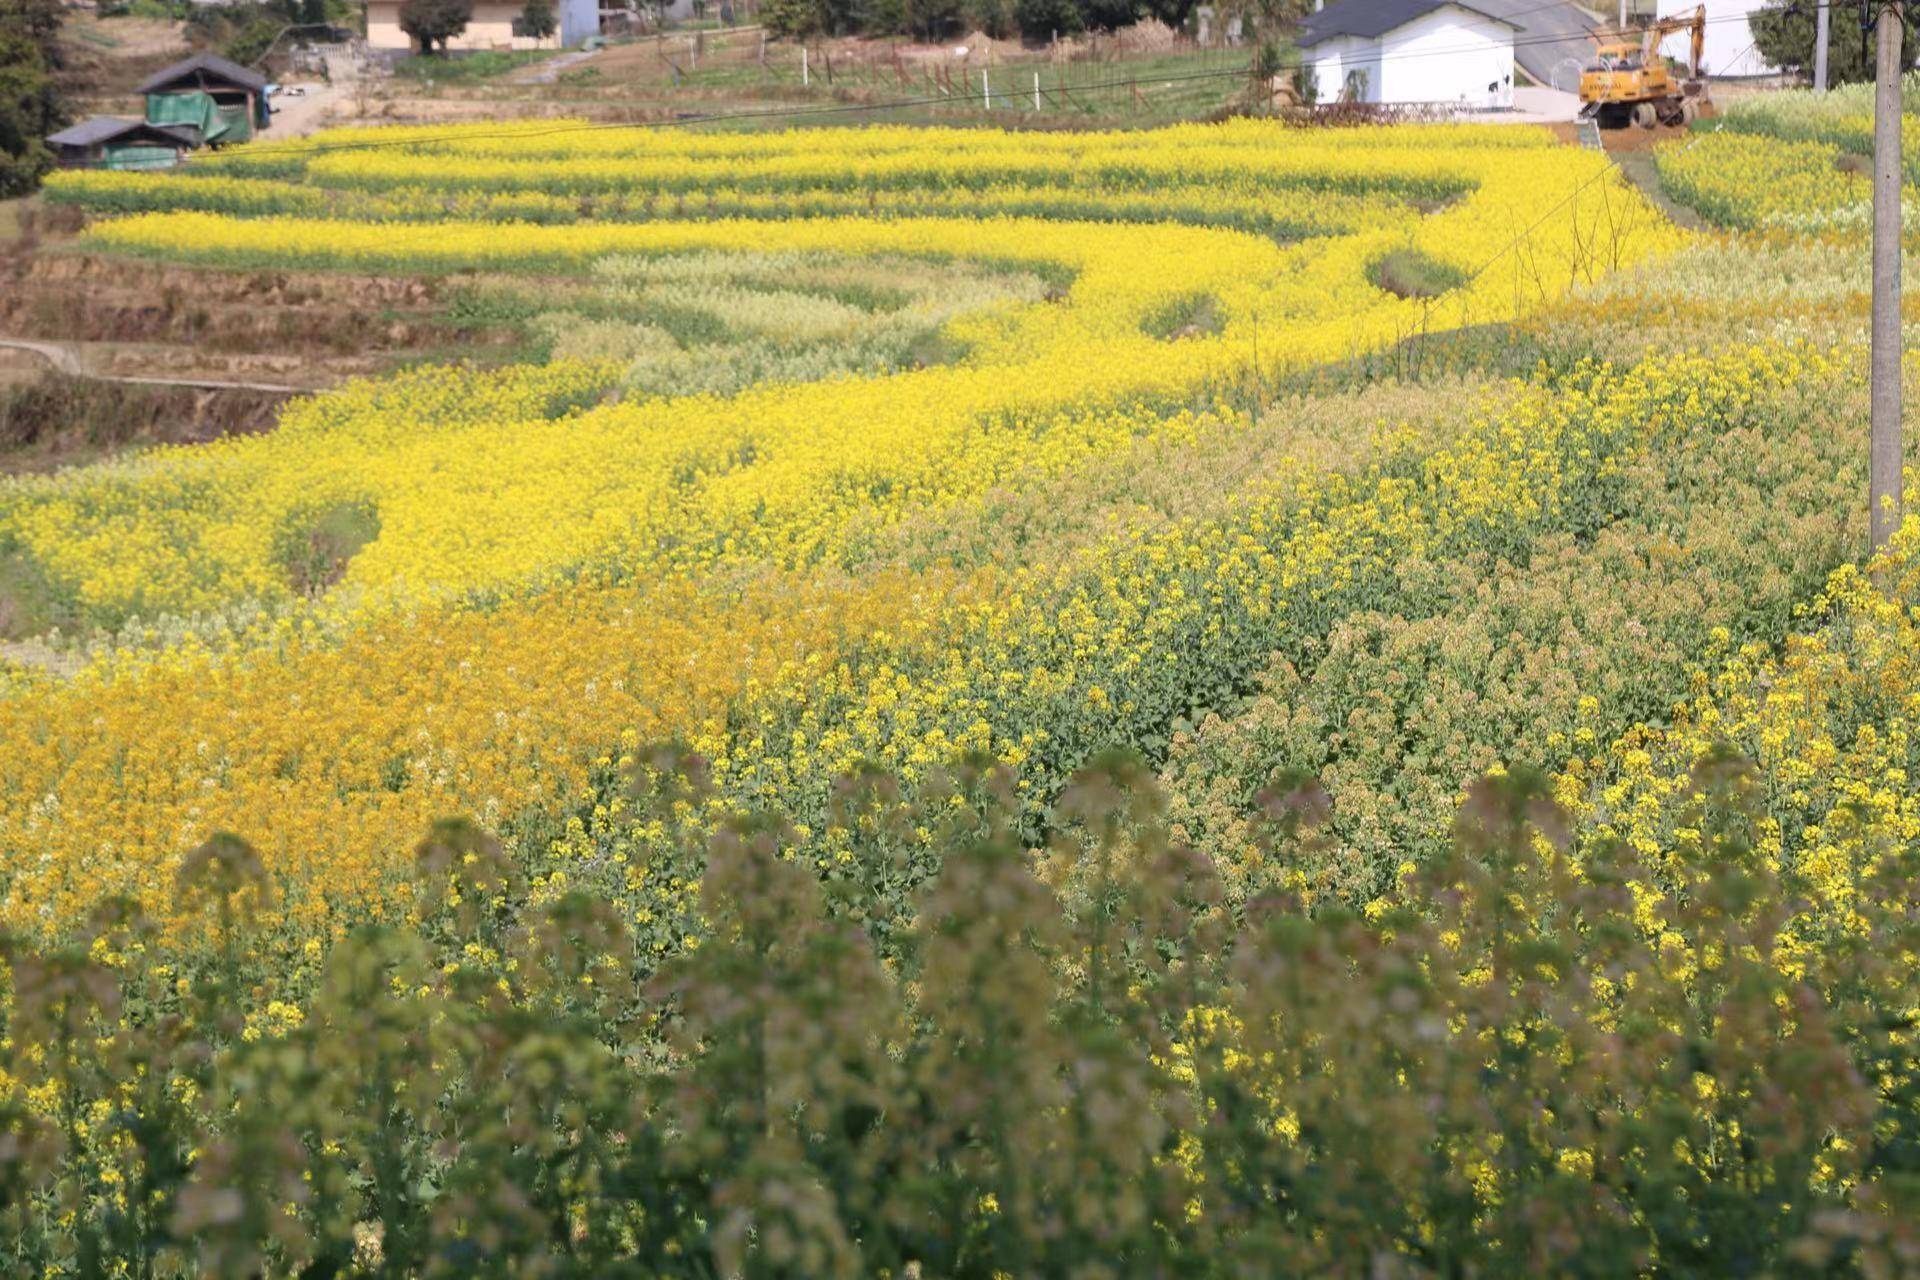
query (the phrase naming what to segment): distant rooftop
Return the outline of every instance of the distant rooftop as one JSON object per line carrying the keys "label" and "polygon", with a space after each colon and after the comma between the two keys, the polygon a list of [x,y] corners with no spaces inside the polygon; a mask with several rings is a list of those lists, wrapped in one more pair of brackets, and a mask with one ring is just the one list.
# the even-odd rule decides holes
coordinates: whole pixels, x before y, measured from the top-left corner
{"label": "distant rooftop", "polygon": [[264,91],[268,82],[264,76],[216,54],[202,52],[158,71],[138,86],[137,93],[146,94],[183,86],[200,87],[205,84],[225,84],[259,93]]}
{"label": "distant rooftop", "polygon": [[1326,40],[1343,36],[1374,39],[1442,8],[1457,8],[1517,30],[1524,30],[1517,23],[1456,0],[1336,0],[1323,9],[1305,17],[1295,43],[1300,47],[1308,47]]}
{"label": "distant rooftop", "polygon": [[142,135],[175,142],[188,147],[196,145],[198,140],[195,131],[189,127],[156,125],[144,121],[97,116],[48,136],[47,141],[55,145],[83,147],[99,145],[132,135]]}

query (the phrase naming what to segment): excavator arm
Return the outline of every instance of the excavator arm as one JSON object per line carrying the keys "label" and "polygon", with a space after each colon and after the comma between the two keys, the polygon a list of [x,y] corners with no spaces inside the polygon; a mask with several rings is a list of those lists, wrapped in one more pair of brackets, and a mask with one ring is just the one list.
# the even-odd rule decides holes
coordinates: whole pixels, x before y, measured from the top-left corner
{"label": "excavator arm", "polygon": [[1690,78],[1699,78],[1704,52],[1706,13],[1704,5],[1699,5],[1691,16],[1675,16],[1658,20],[1646,27],[1642,45],[1643,65],[1650,65],[1657,55],[1659,47],[1666,37],[1684,31],[1691,32],[1689,74]]}

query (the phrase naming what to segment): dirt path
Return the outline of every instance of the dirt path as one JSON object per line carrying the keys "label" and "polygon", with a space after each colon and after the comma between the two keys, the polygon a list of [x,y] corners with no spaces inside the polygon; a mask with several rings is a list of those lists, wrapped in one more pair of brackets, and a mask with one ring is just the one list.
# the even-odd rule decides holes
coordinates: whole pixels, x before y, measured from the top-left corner
{"label": "dirt path", "polygon": [[0,348],[26,352],[46,360],[57,370],[70,376],[99,381],[139,386],[172,387],[205,390],[229,390],[263,392],[278,394],[306,394],[313,389],[280,384],[195,378],[171,378],[101,374],[88,369],[74,350],[62,344],[24,339],[0,338]]}
{"label": "dirt path", "polygon": [[1700,231],[1712,229],[1692,208],[1675,201],[1667,194],[1657,172],[1651,151],[1645,150],[1616,150],[1609,148],[1607,154],[1625,176],[1638,187],[1673,222],[1690,230]]}
{"label": "dirt path", "polygon": [[327,117],[334,106],[348,101],[361,72],[360,60],[348,54],[330,52],[324,55],[328,71],[327,81],[306,81],[294,86],[304,91],[296,97],[283,92],[274,98],[271,125],[261,136],[266,141],[282,140],[309,135],[330,123]]}
{"label": "dirt path", "polygon": [[595,49],[564,53],[544,61],[511,73],[507,78],[507,83],[548,85],[556,83],[562,73],[589,61],[600,55],[604,50]]}

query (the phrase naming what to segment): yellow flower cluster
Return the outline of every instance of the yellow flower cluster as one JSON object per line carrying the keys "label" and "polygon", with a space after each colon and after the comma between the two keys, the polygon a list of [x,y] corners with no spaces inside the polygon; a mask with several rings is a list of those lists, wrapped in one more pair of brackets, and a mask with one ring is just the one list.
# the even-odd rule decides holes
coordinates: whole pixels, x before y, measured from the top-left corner
{"label": "yellow flower cluster", "polygon": [[[1673,232],[1598,160],[1523,130],[1313,134],[1249,122],[1144,134],[1043,135],[862,129],[748,139],[621,130],[462,142],[457,130],[421,149],[313,150],[308,180],[375,182],[384,166],[459,188],[468,170],[495,174],[502,189],[608,165],[623,185],[694,168],[716,181],[844,192],[872,180],[961,194],[974,179],[1088,172],[1095,191],[1131,184],[1135,201],[1177,172],[1189,192],[1216,175],[1275,187],[1467,193],[1441,211],[1295,245],[1216,226],[1066,222],[1030,217],[820,217],[775,222],[734,219],[500,227],[489,222],[391,223],[180,212],[139,215],[99,226],[96,244],[183,259],[396,270],[583,271],[608,256],[733,251],[904,255],[1007,263],[1071,278],[1063,298],[985,310],[946,327],[969,351],[960,365],[883,377],[609,406],[544,421],[518,409],[467,415],[457,429],[423,429],[407,398],[436,396],[427,377],[325,397],[293,418],[328,425],[10,486],[0,518],[0,546],[18,545],[85,615],[104,622],[160,612],[198,612],[289,592],[273,549],[320,503],[358,502],[378,513],[379,538],[354,560],[337,595],[380,602],[522,586],[609,562],[629,577],[751,557],[792,565],[843,557],[835,529],[854,511],[905,509],[981,491],[1012,469],[1060,467],[1151,426],[1123,407],[1181,402],[1240,377],[1349,357],[1418,331],[1513,315],[1673,242]],[[1465,283],[1439,299],[1401,298],[1375,285],[1373,264],[1409,248],[1453,269]],[[1214,310],[1216,330],[1171,342],[1155,334],[1155,317],[1198,298]]]}
{"label": "yellow flower cluster", "polygon": [[0,844],[6,856],[0,925],[45,934],[82,918],[104,895],[128,894],[165,916],[180,855],[217,830],[244,830],[257,843],[280,884],[276,914],[310,933],[333,933],[406,891],[406,850],[433,819],[463,812],[496,826],[534,805],[564,806],[576,796],[605,747],[681,734],[718,717],[744,691],[800,660],[816,660],[872,629],[913,634],[917,617],[948,596],[978,589],[965,581],[881,574],[839,586],[772,582],[720,597],[690,589],[571,588],[487,611],[437,606],[384,617],[339,639],[286,634],[240,658],[181,652],[127,671],[93,669],[65,683],[36,682],[0,702]]}
{"label": "yellow flower cluster", "polygon": [[[1674,358],[1550,394],[1532,394],[1409,465],[1353,476],[1289,468],[1257,485],[1228,514],[1096,543],[1071,561],[1015,572],[986,599],[955,603],[926,635],[869,638],[854,655],[812,654],[741,698],[728,718],[692,739],[713,764],[723,806],[764,805],[812,830],[826,828],[831,779],[868,763],[912,784],[964,752],[984,752],[1012,767],[1022,796],[1049,796],[1074,769],[1105,747],[1148,741],[1188,708],[1214,701],[1274,649],[1354,611],[1398,608],[1394,566],[1452,559],[1537,529],[1577,526],[1599,514],[1585,507],[1655,434],[1678,423],[1729,420],[1759,400],[1827,368],[1824,356],[1759,347],[1727,356]],[[567,834],[565,851],[587,865],[615,858],[642,868],[649,837],[615,801]],[[687,916],[693,881],[638,886],[650,917]],[[824,872],[837,851],[815,849]]]}
{"label": "yellow flower cluster", "polygon": [[[313,929],[389,899],[395,854],[429,817],[466,811],[496,825],[564,803],[629,740],[679,734],[711,748],[734,795],[808,787],[859,756],[915,771],[971,745],[1059,764],[1102,724],[1167,718],[1209,647],[1229,666],[1252,663],[1293,616],[1364,585],[1386,551],[1536,518],[1556,435],[1524,420],[1352,500],[1339,474],[1288,473],[1236,520],[1103,547],[1074,563],[1077,586],[1038,568],[1004,585],[970,570],[847,579],[902,522],[982,503],[1006,482],[1068,473],[1140,440],[1174,440],[1217,418],[1215,392],[1379,348],[1413,332],[1524,313],[1677,237],[1600,159],[1510,128],[1304,132],[1244,122],[1143,133],[1068,136],[874,129],[747,137],[647,131],[377,133],[381,150],[337,150],[350,136],[224,155],[175,208],[98,224],[94,245],[214,264],[585,274],[609,259],[711,253],[877,255],[1012,265],[1065,283],[1044,301],[996,303],[947,323],[959,362],[887,375],[664,398],[608,397],[620,370],[586,362],[488,372],[435,368],[347,386],[294,405],[272,435],[133,457],[0,487],[0,554],[22,560],[85,617],[106,624],[170,614],[249,623],[243,640],[111,652],[70,682],[15,678],[0,699],[0,924],[56,930],[103,892],[126,891],[161,909],[167,869],[212,828],[246,829],[287,888],[281,909]],[[692,173],[746,199],[820,201],[828,216],[685,218],[664,200],[646,222],[580,217],[563,225],[363,220],[290,196],[294,216],[193,209],[193,190],[316,191],[375,201],[402,189],[468,198],[574,198],[587,179],[668,192]],[[1454,271],[1462,284],[1438,299],[1399,297],[1376,284],[1375,264],[1408,249]],[[1328,209],[1301,219],[1329,233],[1302,245],[1236,229],[1256,198]],[[337,580],[296,571],[341,511],[363,526]],[[1212,319],[1168,338],[1165,316],[1185,309]],[[1145,221],[1162,182],[1185,212]],[[1062,202],[1005,217],[1002,194]],[[599,811],[560,840],[570,850],[611,816]],[[1062,706],[1070,716],[1023,723],[1022,708]]]}
{"label": "yellow flower cluster", "polygon": [[1424,149],[1535,150],[1553,145],[1543,132],[1466,125],[1398,127],[1334,132],[1289,129],[1268,121],[1241,119],[1218,124],[1185,124],[1149,131],[1040,132],[894,125],[749,133],[709,132],[648,127],[589,126],[582,120],[490,121],[464,125],[348,128],[266,145],[228,149],[208,159],[208,168],[235,175],[285,176],[346,155],[474,156],[521,162],[562,157],[623,160],[675,157],[690,161],[765,161],[774,157],[834,156],[843,160],[916,155],[930,172],[956,172],[970,169],[979,157],[1049,157],[1062,173],[1094,161],[1124,164],[1132,156],[1142,165],[1165,164],[1165,157],[1202,149],[1255,147],[1308,155],[1340,151],[1356,169],[1372,164],[1363,157]]}
{"label": "yellow flower cluster", "polygon": [[643,222],[657,217],[789,219],[837,216],[939,217],[992,216],[1143,223],[1170,222],[1233,228],[1289,239],[1405,224],[1410,212],[1406,201],[1384,190],[1357,193],[1299,187],[1277,202],[1270,187],[1174,173],[1150,190],[1004,181],[974,188],[912,187],[764,191],[715,182],[690,193],[627,186],[585,197],[538,190],[490,191],[411,182],[368,189],[319,186],[288,179],[103,170],[62,170],[50,175],[44,187],[49,200],[104,213],[199,211],[246,217],[273,216],[330,217],[369,221],[503,221],[569,223],[587,219]]}
{"label": "yellow flower cluster", "polygon": [[[1728,104],[1714,130],[1754,134],[1788,141],[1830,143],[1856,155],[1869,156],[1873,149],[1875,84],[1869,79],[1825,90],[1786,90],[1741,96]],[[1920,171],[1920,138],[1915,137],[1910,113],[1903,141],[1904,158],[1910,175]],[[1902,90],[1904,101],[1913,103],[1920,92],[1920,76],[1910,71],[1904,78]]]}
{"label": "yellow flower cluster", "polygon": [[[433,816],[464,811],[495,825],[578,795],[598,767],[605,770],[581,824],[550,832],[579,863],[626,857],[613,744],[683,736],[711,754],[729,796],[775,800],[797,815],[818,804],[833,773],[866,758],[915,776],[966,748],[989,749],[1019,768],[1027,789],[1048,787],[1099,745],[1154,730],[1240,667],[1257,666],[1288,631],[1382,599],[1393,563],[1484,546],[1531,522],[1590,520],[1579,505],[1661,423],[1724,415],[1815,370],[1807,357],[1761,349],[1734,360],[1680,357],[1604,387],[1533,393],[1453,443],[1364,478],[1293,466],[1268,475],[1222,518],[1187,521],[1160,535],[1101,541],[1068,561],[1011,576],[870,573],[843,585],[781,578],[726,591],[690,586],[614,587],[585,582],[481,609],[449,604],[400,609],[333,636],[287,629],[237,653],[172,650],[163,661],[94,668],[65,683],[30,683],[0,705],[0,843],[10,854],[0,924],[38,932],[70,923],[104,892],[129,892],[162,912],[176,859],[214,828],[250,830],[284,887],[281,908],[300,929],[328,931],[392,899],[410,838]],[[645,885],[652,913],[684,910],[691,881]]]}
{"label": "yellow flower cluster", "polygon": [[1662,182],[1674,196],[1715,223],[1743,230],[1779,230],[1805,234],[1845,234],[1866,231],[1871,213],[1871,173],[1866,161],[1829,143],[1788,141],[1761,135],[1728,132],[1698,136],[1690,141],[1667,143],[1656,151],[1655,162]]}
{"label": "yellow flower cluster", "polygon": [[1751,784],[1764,803],[1752,837],[1755,856],[1790,887],[1799,906],[1786,928],[1787,962],[1799,977],[1817,969],[1823,949],[1848,945],[1863,936],[1862,908],[1886,859],[1920,841],[1920,794],[1911,783],[1920,714],[1920,629],[1909,602],[1920,593],[1920,521],[1909,521],[1887,554],[1866,570],[1843,567],[1807,612],[1828,621],[1817,630],[1792,637],[1777,657],[1768,645],[1750,645],[1698,680],[1695,696],[1670,726],[1640,728],[1613,745],[1606,758],[1575,767],[1559,780],[1564,795],[1592,825],[1593,839],[1623,839],[1657,879],[1639,890],[1643,923],[1652,929],[1661,895],[1684,895],[1690,887],[1672,874],[1676,851],[1699,842],[1703,799],[1719,780],[1702,774],[1698,763],[1726,744],[1754,763]]}

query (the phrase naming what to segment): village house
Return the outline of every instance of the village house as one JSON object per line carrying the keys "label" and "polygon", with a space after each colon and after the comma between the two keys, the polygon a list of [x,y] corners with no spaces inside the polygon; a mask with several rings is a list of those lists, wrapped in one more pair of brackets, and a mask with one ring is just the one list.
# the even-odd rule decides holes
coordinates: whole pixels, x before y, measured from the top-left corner
{"label": "village house", "polygon": [[1509,109],[1513,102],[1516,24],[1451,0],[1337,0],[1305,18],[1296,43],[1304,58],[1303,74],[1311,79],[1314,99],[1321,102],[1344,101],[1380,104],[1437,104],[1479,109]]}
{"label": "village house", "polygon": [[145,121],[103,117],[94,117],[48,136],[47,143],[53,148],[58,166],[65,168],[99,168],[125,170],[170,168],[179,162],[181,155],[197,146],[198,135],[188,127],[151,124]]}
{"label": "village house", "polygon": [[196,130],[200,145],[245,142],[271,121],[265,76],[215,54],[202,52],[155,73],[140,85],[137,91],[146,97],[146,121],[153,125],[188,126]]}
{"label": "village house", "polygon": [[[465,31],[449,40],[447,47],[452,50],[528,50],[574,46],[600,31],[600,0],[554,0],[554,14],[557,27],[554,36],[539,38],[523,33],[521,22],[525,0],[475,0]],[[400,26],[401,0],[367,0],[367,46],[373,50],[403,51],[412,48],[412,41]]]}

